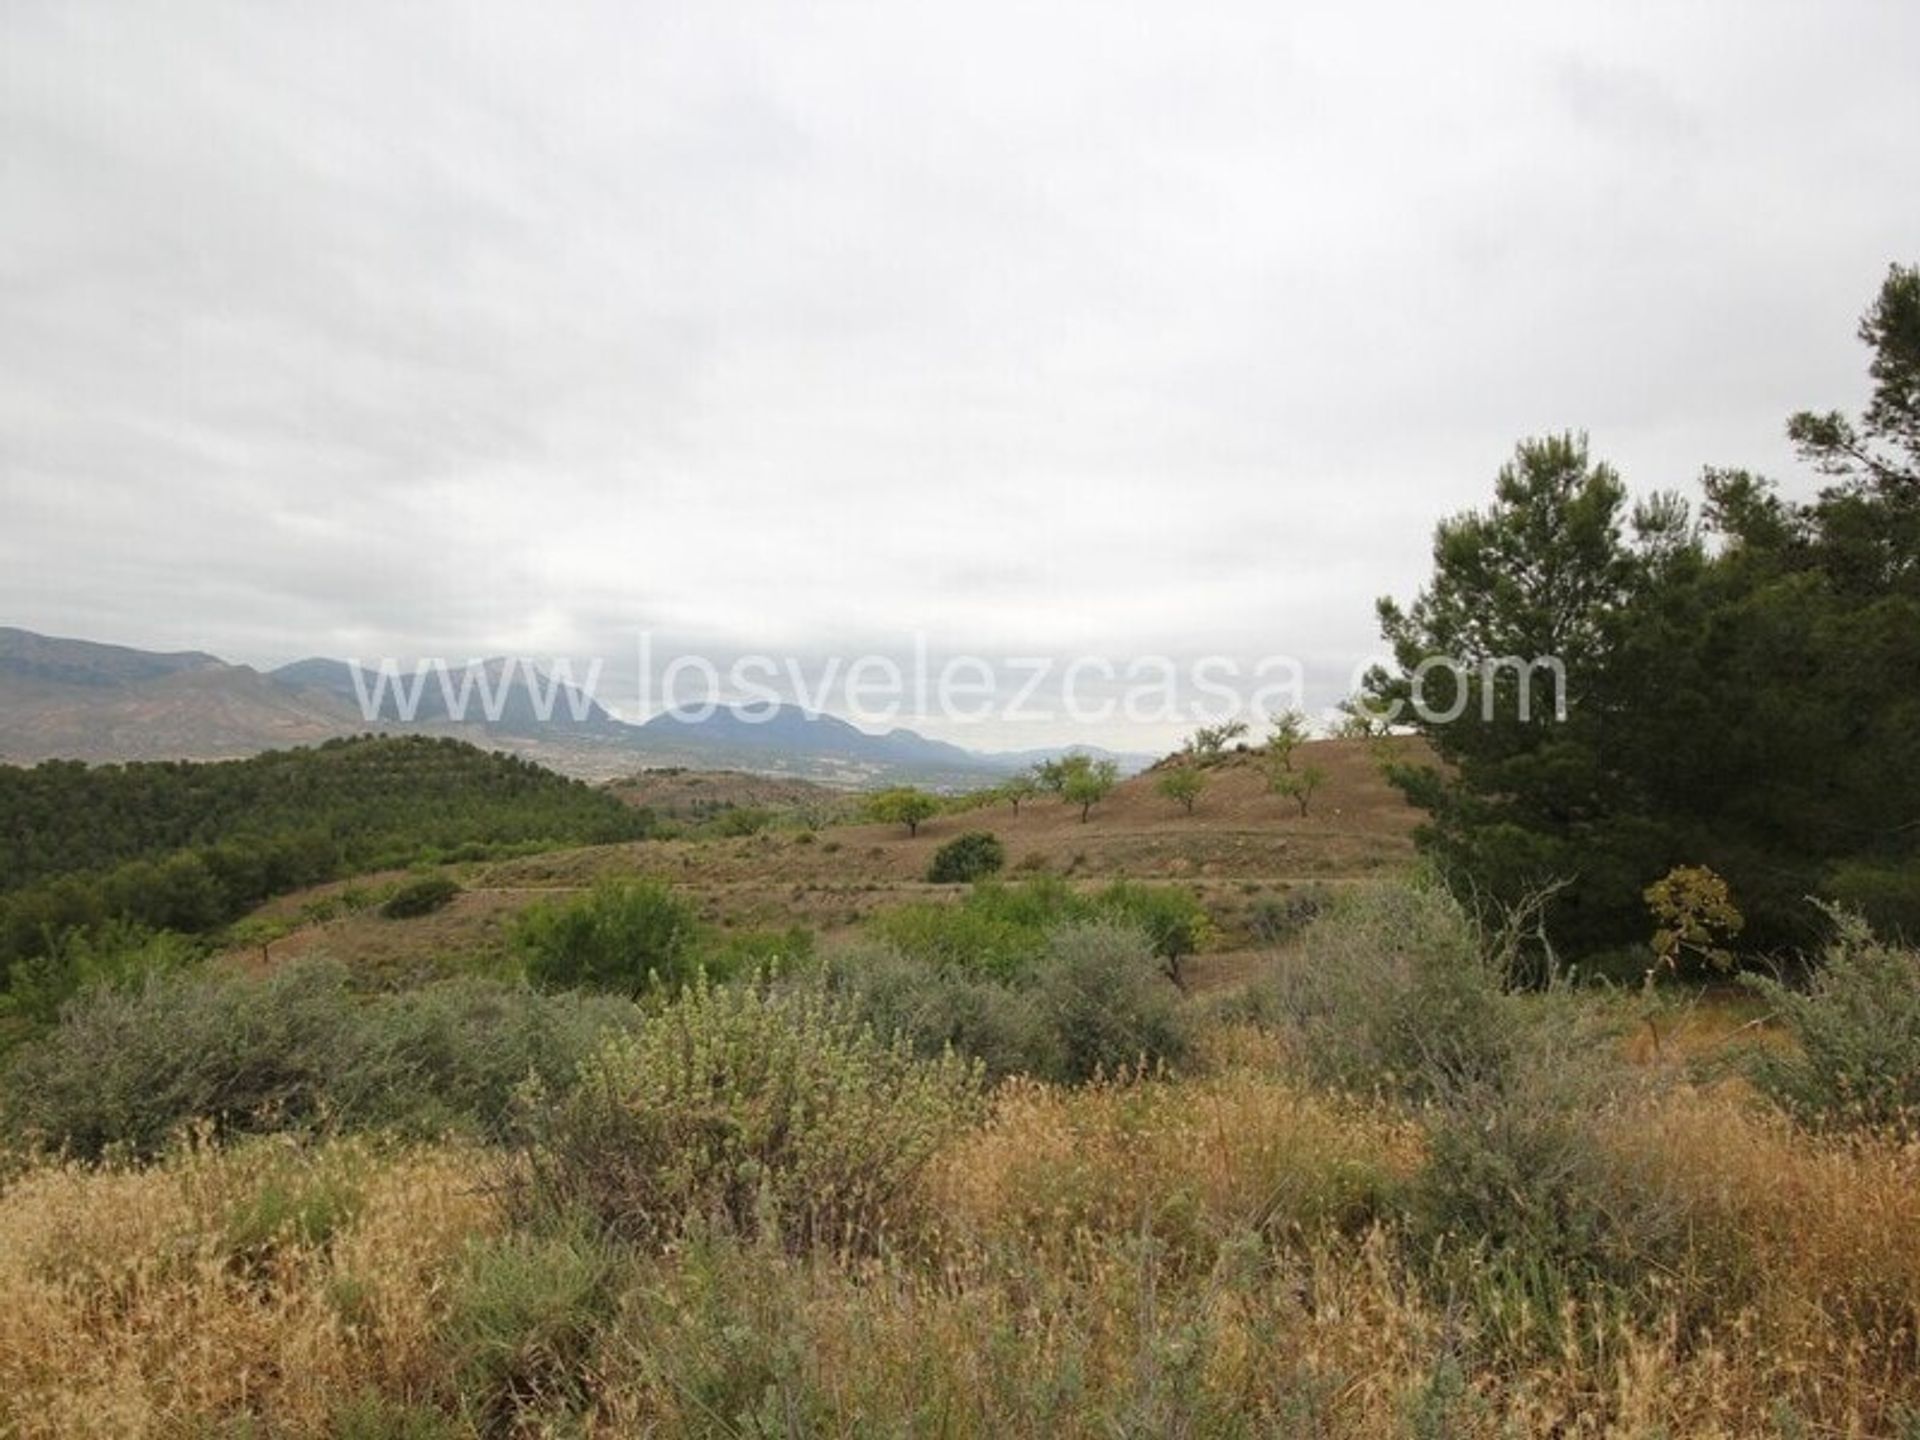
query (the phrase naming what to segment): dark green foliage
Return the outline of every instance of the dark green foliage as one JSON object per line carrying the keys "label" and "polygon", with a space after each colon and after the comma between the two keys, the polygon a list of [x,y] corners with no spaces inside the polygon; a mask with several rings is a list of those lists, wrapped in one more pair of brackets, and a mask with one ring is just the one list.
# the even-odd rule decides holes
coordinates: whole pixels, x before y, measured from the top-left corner
{"label": "dark green foliage", "polygon": [[[1803,898],[1864,877],[1913,873],[1920,834],[1920,572],[1920,444],[1911,421],[1920,352],[1912,317],[1920,308],[1920,277],[1897,267],[1860,332],[1874,348],[1874,402],[1857,428],[1835,416],[1794,418],[1794,439],[1840,481],[1807,504],[1783,501],[1767,483],[1739,471],[1708,471],[1703,531],[1676,496],[1655,496],[1629,514],[1620,480],[1571,436],[1526,442],[1499,476],[1493,508],[1444,522],[1436,535],[1433,580],[1409,608],[1382,601],[1381,618],[1398,666],[1369,680],[1376,703],[1409,701],[1421,662],[1451,656],[1473,672],[1463,691],[1438,670],[1425,692],[1442,716],[1456,698],[1466,703],[1459,720],[1399,714],[1431,742],[1444,767],[1401,766],[1393,778],[1430,815],[1420,840],[1460,891],[1503,906],[1556,881],[1548,928],[1563,949],[1584,954],[1645,939],[1641,890],[1677,865],[1705,865],[1726,878],[1747,923],[1741,940],[1756,951],[1814,943],[1819,915]],[[1566,719],[1554,720],[1550,685],[1537,685],[1531,716],[1520,715],[1515,671],[1479,668],[1506,657],[1559,657],[1565,668]],[[1909,913],[1898,884],[1866,883],[1857,892],[1883,922]]]}
{"label": "dark green foliage", "polygon": [[494,1134],[506,1123],[514,1088],[531,1074],[563,1087],[600,1036],[635,1017],[625,1003],[536,993],[487,981],[455,981],[399,994],[364,997],[351,991],[345,969],[328,961],[298,962],[262,979],[203,972],[156,975],[134,989],[97,988],[71,1004],[57,1028],[18,1052],[0,1090],[0,1118],[7,1133],[93,1157],[112,1147],[138,1155],[156,1154],[180,1126],[205,1119],[227,1134],[332,1124],[431,1133],[454,1125]]}
{"label": "dark green foliage", "polygon": [[1146,935],[1153,955],[1163,963],[1167,976],[1179,982],[1181,961],[1198,950],[1211,933],[1211,921],[1205,908],[1191,892],[1177,887],[1155,886],[1123,881],[1109,886],[1095,898],[1096,914],[1137,929]]}
{"label": "dark green foliage", "polygon": [[188,937],[115,921],[90,932],[75,929],[54,936],[45,952],[14,963],[11,987],[0,996],[0,1012],[43,1027],[58,1020],[62,1007],[84,991],[97,986],[136,987],[150,975],[177,972],[202,958],[202,945]]}
{"label": "dark green foliage", "polygon": [[525,960],[527,978],[544,989],[586,988],[634,996],[656,986],[672,992],[690,980],[698,967],[699,920],[694,906],[658,879],[604,879],[585,894],[539,902],[522,912],[515,924],[514,939]]}
{"label": "dark green foliage", "polygon": [[1821,888],[1837,905],[1864,918],[1875,933],[1920,947],[1920,864],[1851,859],[1831,868]]}
{"label": "dark green foliage", "polygon": [[1875,352],[1870,371],[1874,384],[1871,401],[1857,425],[1838,412],[1800,412],[1789,421],[1788,434],[1806,458],[1830,475],[1886,486],[1920,487],[1920,267],[1894,265],[1857,331],[1859,338]]}
{"label": "dark green foliage", "polygon": [[991,832],[968,832],[941,846],[929,866],[928,881],[941,884],[970,883],[998,872],[1004,866],[1005,852],[1001,842]]}
{"label": "dark green foliage", "polygon": [[430,874],[405,883],[381,905],[381,914],[388,919],[416,918],[442,909],[461,893],[461,886],[450,876],[443,874]]}
{"label": "dark green foliage", "polygon": [[1768,978],[1750,976],[1748,982],[1768,1000],[1796,1043],[1789,1051],[1759,1051],[1749,1064],[1755,1085],[1804,1123],[1823,1128],[1876,1128],[1920,1132],[1920,951],[1877,942],[1861,920],[1843,913],[1837,917],[1838,933],[1806,990],[1800,991]]}
{"label": "dark green foliage", "polygon": [[156,929],[203,933],[228,922],[268,897],[344,875],[452,857],[479,858],[528,846],[611,842],[646,835],[650,819],[608,794],[520,759],[443,739],[367,737],[219,763],[158,762],[94,767],[54,761],[29,769],[0,767],[0,897],[0,968],[48,951],[53,935],[119,918]]}

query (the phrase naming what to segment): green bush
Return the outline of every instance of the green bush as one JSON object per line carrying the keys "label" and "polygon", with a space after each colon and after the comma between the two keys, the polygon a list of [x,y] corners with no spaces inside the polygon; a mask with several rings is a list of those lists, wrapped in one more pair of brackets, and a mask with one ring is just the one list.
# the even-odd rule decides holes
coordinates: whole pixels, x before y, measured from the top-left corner
{"label": "green bush", "polygon": [[583,1234],[511,1234],[470,1243],[454,1275],[439,1338],[448,1355],[462,1404],[482,1433],[522,1433],[524,1423],[576,1411],[586,1397],[585,1362],[612,1304],[613,1265],[604,1248]]}
{"label": "green bush", "polygon": [[63,1007],[77,996],[95,987],[135,987],[151,975],[178,972],[203,957],[204,944],[173,932],[157,932],[127,922],[111,921],[90,932],[76,928],[52,937],[43,952],[12,963],[8,991],[0,996],[0,1015],[10,1015],[42,1027],[56,1023]]}
{"label": "green bush", "polygon": [[524,957],[528,978],[543,989],[586,988],[636,996],[654,986],[675,992],[697,971],[698,916],[692,904],[674,893],[664,882],[652,879],[606,879],[584,895],[535,903],[520,915],[514,929],[514,942]]}
{"label": "green bush", "polygon": [[1036,1008],[1028,991],[957,969],[930,966],[884,943],[864,942],[842,947],[828,957],[824,969],[827,982],[878,1036],[902,1038],[921,1057],[934,1060],[949,1051],[979,1061],[990,1080],[1016,1074],[1055,1078],[1064,1068],[1055,1033]]}
{"label": "green bush", "polygon": [[1288,1033],[1309,1073],[1320,1082],[1344,1089],[1429,1098],[1459,1087],[1498,1083],[1511,1063],[1517,1001],[1503,993],[1496,965],[1481,952],[1478,934],[1456,901],[1435,884],[1371,886],[1344,894],[1272,966],[1241,1003],[1244,1014],[1276,1023]]}
{"label": "green bush", "polygon": [[1910,860],[1903,864],[1852,861],[1836,866],[1827,878],[1823,891],[1839,905],[1862,916],[1876,934],[1920,947],[1920,865]]}
{"label": "green bush", "polygon": [[927,878],[931,883],[944,884],[971,883],[998,872],[1006,862],[1004,848],[996,836],[989,832],[975,831],[965,833],[941,846],[936,852],[930,865]]}
{"label": "green bush", "polygon": [[547,1108],[536,1124],[531,1170],[535,1199],[563,1214],[582,1214],[615,1233],[645,1243],[664,1242],[692,1223],[750,1235],[777,1234],[793,1245],[870,1246],[885,1232],[915,1219],[917,1177],[937,1150],[976,1110],[979,1069],[950,1056],[934,1061],[917,1060],[903,1043],[885,1043],[818,987],[775,989],[745,986],[714,988],[699,980],[636,1032],[610,1040],[584,1068],[579,1086]]}
{"label": "green bush", "polygon": [[1796,1043],[1791,1051],[1761,1051],[1749,1062],[1754,1083],[1784,1109],[1807,1124],[1828,1128],[1920,1129],[1920,951],[1876,942],[1863,919],[1837,912],[1837,934],[1805,992],[1766,977],[1747,977],[1747,982],[1770,1002]]}
{"label": "green bush", "polygon": [[816,944],[814,932],[804,926],[794,925],[782,930],[751,930],[709,937],[700,948],[700,966],[710,978],[743,978],[802,973],[812,967]]}
{"label": "green bush", "polygon": [[1484,1344],[1502,1354],[1561,1354],[1594,1339],[1600,1316],[1619,1311],[1638,1319],[1689,1317],[1738,1302],[1725,1288],[1743,1269],[1730,1254],[1715,1266],[1710,1251],[1737,1243],[1700,1213],[1701,1198],[1651,1150],[1610,1143],[1609,1131],[1629,1127],[1637,1078],[1619,1062],[1613,1042],[1557,1008],[1522,1032],[1506,1080],[1457,1083],[1424,1112],[1428,1156],[1407,1197],[1410,1250],[1443,1303],[1472,1309]]}
{"label": "green bush", "polygon": [[135,989],[96,988],[69,1006],[57,1028],[17,1052],[0,1089],[0,1124],[10,1136],[94,1157],[112,1148],[138,1156],[156,1155],[182,1125],[205,1120],[227,1135],[330,1125],[434,1133],[453,1126],[497,1135],[508,1122],[514,1091],[530,1074],[563,1087],[608,1030],[636,1022],[634,1007],[610,999],[552,996],[481,980],[453,981],[402,994],[361,997],[351,990],[346,969],[331,961],[309,959],[257,978],[205,972],[155,975]]}
{"label": "green bush", "polygon": [[1197,899],[1183,888],[1119,882],[1094,895],[1083,895],[1059,878],[1041,876],[1012,885],[983,879],[956,905],[926,903],[903,906],[881,913],[869,925],[870,932],[907,955],[930,965],[993,980],[1012,981],[1027,975],[1045,956],[1050,933],[1065,925],[1107,918],[1145,930],[1171,973],[1177,973],[1178,960],[1199,946],[1210,933],[1210,921]]}
{"label": "green bush", "polygon": [[1175,887],[1158,887],[1126,882],[1115,882],[1095,898],[1094,913],[1144,932],[1170,978],[1179,981],[1181,960],[1198,950],[1211,935],[1211,921],[1205,908],[1191,892]]}
{"label": "green bush", "polygon": [[442,909],[461,893],[461,886],[450,876],[436,873],[417,878],[404,884],[390,896],[380,908],[381,915],[389,919],[416,918]]}
{"label": "green bush", "polygon": [[872,935],[928,968],[986,979],[1009,979],[1029,969],[1045,948],[1045,930],[975,903],[972,895],[958,905],[927,903],[910,904],[884,911],[868,923]]}
{"label": "green bush", "polygon": [[1179,1062],[1186,1055],[1188,1040],[1177,1006],[1178,992],[1168,983],[1154,939],[1141,930],[1109,920],[1066,926],[1051,936],[1047,958],[1034,987],[1032,1003],[1051,1039],[1058,1058],[1052,1078],[1071,1084],[1122,1072],[1132,1066]]}
{"label": "green bush", "polygon": [[1265,947],[1278,947],[1292,942],[1330,906],[1329,893],[1319,888],[1306,888],[1259,896],[1250,906],[1247,919],[1248,928],[1255,943]]}
{"label": "green bush", "polygon": [[902,1038],[919,1055],[932,1059],[950,1051],[978,1061],[991,1078],[1021,1073],[1062,1084],[1081,1083],[1099,1073],[1116,1074],[1137,1064],[1177,1063],[1187,1052],[1188,1036],[1178,1008],[1178,995],[1143,931],[1110,921],[1090,921],[1061,926],[1046,936],[1041,961],[1013,978],[996,978],[959,969],[931,967],[886,945],[858,945],[838,950],[827,962],[827,981],[874,1033]]}

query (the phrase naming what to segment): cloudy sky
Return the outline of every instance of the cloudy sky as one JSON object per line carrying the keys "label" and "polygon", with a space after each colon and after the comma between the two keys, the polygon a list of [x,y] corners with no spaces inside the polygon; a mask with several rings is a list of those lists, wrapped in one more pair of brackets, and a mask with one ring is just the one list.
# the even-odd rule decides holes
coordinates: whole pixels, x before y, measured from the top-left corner
{"label": "cloudy sky", "polygon": [[320,4],[0,0],[0,624],[267,663],[307,654],[606,654],[620,673],[643,630],[661,646],[806,655],[931,645],[994,655],[1292,653],[1324,678],[1373,649],[1372,598],[1418,586],[1435,518],[1486,498],[1493,472],[1520,435],[1581,428],[1636,488],[1691,487],[1702,463],[1751,464],[1807,490],[1780,436],[1793,408],[1857,405],[1866,388],[1853,325],[1891,260],[1920,258],[1920,6],[1901,0],[1556,5],[1226,4]]}

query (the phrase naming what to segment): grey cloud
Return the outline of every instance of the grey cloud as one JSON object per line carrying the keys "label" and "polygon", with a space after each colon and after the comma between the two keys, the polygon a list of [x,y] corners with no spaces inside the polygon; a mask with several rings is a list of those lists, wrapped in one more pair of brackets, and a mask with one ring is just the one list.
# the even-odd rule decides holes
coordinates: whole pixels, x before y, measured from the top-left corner
{"label": "grey cloud", "polygon": [[1372,598],[1418,584],[1434,519],[1483,498],[1519,435],[1582,426],[1638,487],[1685,485],[1704,462],[1759,464],[1804,487],[1779,434],[1789,409],[1850,403],[1864,383],[1851,323],[1890,258],[1915,258],[1920,11],[1869,1],[1671,6],[975,6],[329,5],[12,0],[0,28],[0,619],[131,643],[194,645],[262,661],[351,646],[477,654],[538,644],[621,655],[640,627],[704,646],[889,647],[921,628],[952,648],[1206,651],[1281,640],[1329,665],[1372,648]]}

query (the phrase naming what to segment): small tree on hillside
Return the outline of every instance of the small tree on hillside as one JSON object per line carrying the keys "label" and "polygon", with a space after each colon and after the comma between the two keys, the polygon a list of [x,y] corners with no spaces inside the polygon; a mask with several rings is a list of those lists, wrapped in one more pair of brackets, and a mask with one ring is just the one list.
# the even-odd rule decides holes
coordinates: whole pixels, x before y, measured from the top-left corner
{"label": "small tree on hillside", "polygon": [[1091,758],[1083,754],[1073,753],[1040,762],[1033,767],[1032,773],[1038,790],[1057,795],[1063,794],[1069,780],[1092,763]]}
{"label": "small tree on hillside", "polygon": [[1375,714],[1367,697],[1363,695],[1355,695],[1341,701],[1337,707],[1341,718],[1332,725],[1331,733],[1335,739],[1379,740],[1390,734],[1386,721]]}
{"label": "small tree on hillside", "polygon": [[1201,726],[1185,743],[1184,752],[1198,762],[1204,764],[1218,760],[1225,752],[1229,744],[1245,736],[1249,728],[1246,721],[1237,719],[1223,722],[1214,726]]}
{"label": "small tree on hillside", "polygon": [[1118,783],[1118,766],[1111,759],[1095,762],[1085,757],[1072,757],[1083,762],[1069,773],[1061,789],[1062,798],[1068,803],[1080,806],[1080,822],[1085,823],[1088,819],[1091,807],[1107,797]]}
{"label": "small tree on hillside", "polygon": [[1208,783],[1208,776],[1195,765],[1182,764],[1163,771],[1155,784],[1159,793],[1183,805],[1187,814],[1192,814],[1197,800]]}
{"label": "small tree on hillside", "polygon": [[1308,725],[1306,716],[1297,709],[1288,709],[1275,714],[1270,721],[1270,731],[1266,744],[1269,766],[1290,773],[1295,749],[1308,738]]}
{"label": "small tree on hillside", "polygon": [[1318,766],[1307,765],[1296,771],[1283,772],[1276,777],[1271,777],[1274,791],[1288,796],[1294,800],[1302,817],[1308,816],[1312,797],[1325,782],[1325,773]]}
{"label": "small tree on hillside", "polygon": [[1015,814],[1019,813],[1021,803],[1037,794],[1041,787],[1039,780],[1031,772],[1021,772],[1005,781],[999,788],[999,795],[1010,804]]}
{"label": "small tree on hillside", "polygon": [[910,836],[917,835],[918,825],[939,812],[941,803],[938,797],[910,786],[900,786],[878,792],[869,800],[867,810],[872,819],[885,823],[901,823],[906,825]]}

